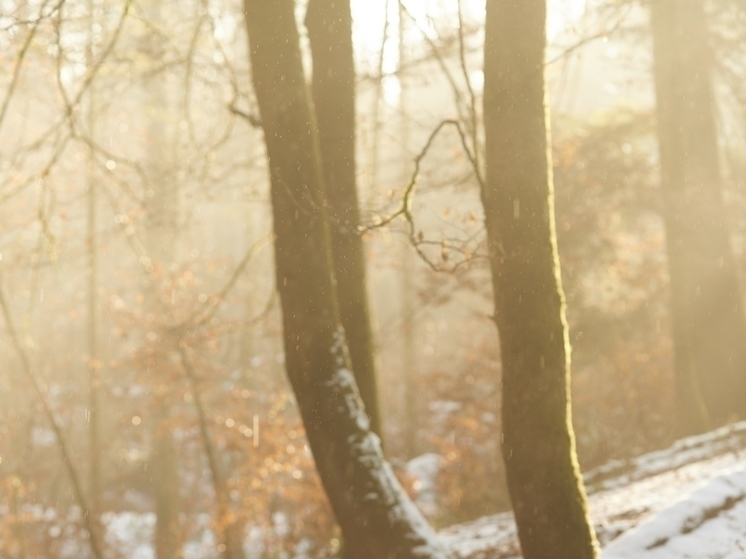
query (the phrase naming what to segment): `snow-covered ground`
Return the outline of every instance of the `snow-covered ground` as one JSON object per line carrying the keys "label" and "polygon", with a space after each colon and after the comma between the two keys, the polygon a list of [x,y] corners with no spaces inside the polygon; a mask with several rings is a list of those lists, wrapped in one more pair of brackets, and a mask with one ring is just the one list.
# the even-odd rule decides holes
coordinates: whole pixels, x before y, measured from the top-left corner
{"label": "snow-covered ground", "polygon": [[746,477],[746,468],[741,468],[736,471],[719,476],[674,505],[612,542],[605,551],[605,559],[631,559],[641,557],[654,559],[705,558],[746,559]]}
{"label": "snow-covered ground", "polygon": [[[616,461],[590,471],[585,476],[589,494],[591,512],[606,559],[670,559],[679,558],[746,559],[746,421],[703,435],[682,439],[667,449],[650,453],[628,461]],[[518,559],[520,555],[512,513],[504,513],[445,529],[440,536],[462,559]]]}
{"label": "snow-covered ground", "polygon": [[[746,559],[746,421],[703,435],[680,440],[668,448],[625,461],[614,461],[586,473],[585,478],[593,520],[606,559]],[[512,513],[503,513],[442,530],[439,535],[443,543],[454,551],[459,559],[521,559]],[[155,555],[152,546],[155,517],[151,512],[124,512],[103,515],[107,545],[120,556],[135,559],[152,559]],[[427,454],[410,461],[405,468],[408,476],[414,480],[417,501],[421,508],[434,512],[437,502],[434,482],[441,458],[434,454]],[[216,543],[208,513],[198,518],[199,531],[185,546],[185,557],[189,559],[210,559],[215,556]],[[248,530],[245,547],[248,559],[264,557],[264,535],[258,528]],[[72,536],[66,538],[60,552],[65,558],[86,556],[85,544]],[[26,511],[26,517],[49,521],[58,515],[54,510],[38,507]],[[71,508],[69,522],[79,520],[79,511]],[[308,558],[304,547],[294,555],[295,559]],[[0,506],[0,518],[9,511]],[[280,517],[276,529],[280,531],[283,521]]]}

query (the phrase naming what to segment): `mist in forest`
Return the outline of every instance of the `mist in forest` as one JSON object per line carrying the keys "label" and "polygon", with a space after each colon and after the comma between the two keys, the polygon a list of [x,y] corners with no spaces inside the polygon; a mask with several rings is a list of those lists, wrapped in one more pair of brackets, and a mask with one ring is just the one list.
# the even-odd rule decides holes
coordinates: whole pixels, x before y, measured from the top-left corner
{"label": "mist in forest", "polygon": [[513,510],[517,541],[480,558],[599,558],[607,536],[598,536],[582,475],[746,418],[746,6],[738,0],[177,0],[0,0],[0,557],[10,559],[475,558],[449,549],[439,530]]}

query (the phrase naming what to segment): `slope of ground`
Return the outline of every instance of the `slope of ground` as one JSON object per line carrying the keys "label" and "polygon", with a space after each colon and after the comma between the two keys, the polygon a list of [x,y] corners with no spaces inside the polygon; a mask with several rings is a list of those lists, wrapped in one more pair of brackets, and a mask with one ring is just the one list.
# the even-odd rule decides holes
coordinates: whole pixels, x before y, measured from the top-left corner
{"label": "slope of ground", "polygon": [[[746,421],[705,434],[680,440],[667,449],[647,454],[628,461],[615,461],[587,473],[585,478],[588,489],[592,517],[607,559],[667,559],[691,557],[705,557],[715,559],[746,559],[746,530]],[[461,559],[518,559],[521,555],[517,540],[514,521],[511,513],[504,513],[442,530],[441,536]]]}

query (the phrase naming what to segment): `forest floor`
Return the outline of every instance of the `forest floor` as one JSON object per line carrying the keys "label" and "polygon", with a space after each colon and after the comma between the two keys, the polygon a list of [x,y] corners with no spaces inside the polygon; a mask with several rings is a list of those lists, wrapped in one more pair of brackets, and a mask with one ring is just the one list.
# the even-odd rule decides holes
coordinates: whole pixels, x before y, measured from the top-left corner
{"label": "forest floor", "polygon": [[[668,448],[624,461],[613,461],[584,474],[592,517],[606,559],[746,559],[746,422],[741,422],[701,435],[680,440]],[[439,533],[445,544],[453,550],[459,559],[521,559],[512,512],[506,512],[444,529]],[[130,559],[151,559],[155,556],[151,545],[155,519],[153,513],[133,512],[106,513],[107,543],[123,557]],[[416,500],[423,510],[435,511],[434,479],[437,474],[438,455],[427,454],[410,461],[406,469],[409,476],[419,479],[426,490]],[[193,559],[210,557],[216,541],[210,527],[210,515],[204,514],[197,519],[201,536],[186,543],[184,556]],[[252,529],[245,543],[248,559],[263,557],[263,534]],[[84,556],[85,542],[69,542],[69,556]],[[296,550],[295,559],[308,556],[303,550]]]}
{"label": "forest floor", "polygon": [[[746,559],[746,422],[740,422],[706,434],[680,440],[668,448],[625,461],[614,461],[586,473],[585,478],[593,521],[606,559],[672,559],[697,558],[720,559]],[[449,527],[441,532],[441,538],[463,559],[517,559],[521,557],[512,513],[508,512],[479,519],[471,523]]]}

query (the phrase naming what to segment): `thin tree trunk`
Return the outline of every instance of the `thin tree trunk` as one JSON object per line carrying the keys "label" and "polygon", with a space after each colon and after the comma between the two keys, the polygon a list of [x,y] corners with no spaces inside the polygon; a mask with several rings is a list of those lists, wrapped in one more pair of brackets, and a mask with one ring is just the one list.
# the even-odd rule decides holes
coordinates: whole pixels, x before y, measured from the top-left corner
{"label": "thin tree trunk", "polygon": [[306,22],[313,59],[312,93],[316,114],[326,193],[325,203],[328,214],[331,245],[340,315],[346,338],[355,379],[373,430],[380,438],[382,435],[373,340],[367,292],[364,247],[359,229],[360,217],[356,184],[355,91],[356,81],[353,55],[351,10],[349,0],[309,0]]}
{"label": "thin tree trunk", "polygon": [[[88,315],[87,336],[89,400],[88,409],[89,433],[89,486],[91,511],[94,526],[98,525],[101,512],[100,508],[101,482],[100,463],[101,453],[100,448],[99,387],[97,335],[97,253],[96,230],[96,188],[94,172],[94,152],[90,146],[88,156],[87,185],[87,242],[88,246],[87,281],[87,311]],[[90,83],[89,90],[87,112],[88,133],[91,141],[95,141],[95,85]],[[88,0],[89,18],[89,38],[86,54],[89,68],[93,66],[93,33],[94,17],[93,2]]]}
{"label": "thin tree trunk", "polygon": [[216,501],[217,518],[216,527],[218,541],[220,554],[223,559],[244,559],[242,526],[236,519],[232,509],[230,495],[228,491],[219,452],[216,448],[211,436],[206,410],[200,394],[195,373],[184,348],[179,347],[182,364],[188,380],[193,402],[198,416],[198,424],[202,441],[211,475],[211,480]]}
{"label": "thin tree trunk", "polygon": [[[145,89],[147,102],[145,109],[148,114],[148,157],[147,166],[150,184],[146,202],[146,247],[153,267],[165,272],[174,260],[176,247],[178,204],[178,191],[170,171],[171,152],[173,139],[168,123],[170,107],[165,84],[165,76],[161,73],[156,73],[146,78]],[[183,555],[183,531],[178,516],[180,508],[177,447],[172,434],[172,422],[168,379],[159,377],[159,398],[155,403],[152,461],[153,473],[153,489],[156,508],[155,547],[157,559],[180,559]],[[160,29],[164,22],[163,11],[166,5],[162,0],[150,0],[143,5],[150,24]],[[151,31],[146,48],[156,63],[162,54],[161,36]],[[151,312],[155,312],[156,298],[154,293],[150,293],[149,302]]]}
{"label": "thin tree trunk", "polygon": [[656,92],[662,183],[665,202],[665,219],[671,290],[671,308],[675,355],[679,424],[684,433],[701,432],[743,415],[746,410],[746,325],[730,241],[726,213],[721,194],[722,182],[720,171],[712,80],[712,54],[709,49],[703,0],[655,0],[651,3],[654,44]]}
{"label": "thin tree trunk", "polygon": [[501,346],[503,399],[502,405],[503,451],[509,489],[524,559],[587,559],[601,556],[590,520],[576,456],[570,404],[570,348],[556,242],[552,177],[548,149],[548,127],[543,69],[546,43],[546,0],[488,0],[486,18],[484,113],[486,140],[486,181],[482,194],[490,251],[497,323]]}
{"label": "thin tree trunk", "polygon": [[178,518],[180,503],[178,496],[179,486],[177,453],[174,440],[171,434],[172,425],[170,409],[165,403],[158,403],[154,411],[153,418],[154,429],[151,456],[152,480],[154,495],[156,520],[155,535],[155,550],[157,559],[179,559],[183,556],[182,547],[183,538],[181,525]]}
{"label": "thin tree trunk", "polygon": [[349,358],[336,300],[328,229],[325,218],[323,180],[316,128],[303,71],[293,0],[244,0],[254,87],[262,120],[269,163],[275,237],[275,257],[277,281],[282,307],[286,367],[297,401],[320,476],[341,528],[351,557],[399,559],[418,557],[447,557],[434,533],[403,491],[382,453],[379,439],[372,431],[349,366]]}
{"label": "thin tree trunk", "polygon": [[[414,287],[412,254],[408,239],[406,237],[401,247],[399,278],[399,284],[401,304],[401,324],[402,374],[404,382],[404,445],[407,458],[414,458],[418,453],[417,435],[418,427],[418,417],[416,399],[417,388],[416,384],[417,370],[415,319],[415,299],[416,295]],[[409,134],[407,84],[405,66],[406,58],[405,54],[406,12],[402,1],[398,0],[398,78],[400,87],[398,116],[399,120],[399,139],[402,155],[401,160],[400,185],[408,184],[411,172],[411,160],[409,156]]]}

